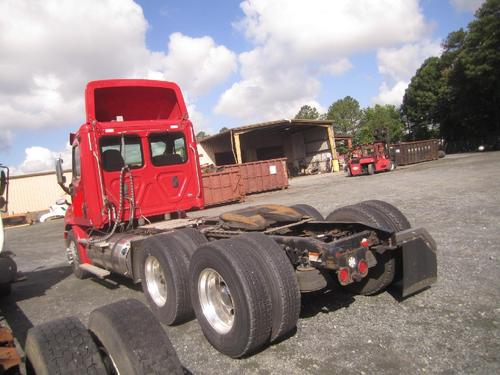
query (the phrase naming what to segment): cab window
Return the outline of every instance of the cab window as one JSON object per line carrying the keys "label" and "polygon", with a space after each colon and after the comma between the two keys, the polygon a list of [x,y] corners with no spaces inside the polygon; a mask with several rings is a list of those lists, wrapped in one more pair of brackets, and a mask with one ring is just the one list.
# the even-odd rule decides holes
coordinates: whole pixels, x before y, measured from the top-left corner
{"label": "cab window", "polygon": [[125,136],[122,143],[122,136],[112,136],[110,137],[103,137],[100,142],[100,148],[103,167],[105,171],[119,171],[126,165],[132,168],[139,168],[143,166],[143,157],[141,144],[141,140],[139,136]]}
{"label": "cab window", "polygon": [[149,141],[152,163],[156,166],[162,166],[186,163],[187,159],[186,141],[183,133],[179,132],[170,132],[168,133],[157,133],[149,135]]}
{"label": "cab window", "polygon": [[81,169],[80,152],[79,145],[75,145],[72,149],[72,174],[73,178],[79,178],[81,174]]}

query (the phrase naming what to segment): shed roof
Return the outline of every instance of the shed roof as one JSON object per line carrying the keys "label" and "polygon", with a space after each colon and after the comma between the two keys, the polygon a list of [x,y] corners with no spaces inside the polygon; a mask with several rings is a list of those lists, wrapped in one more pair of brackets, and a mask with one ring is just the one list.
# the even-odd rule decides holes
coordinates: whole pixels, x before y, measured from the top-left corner
{"label": "shed roof", "polygon": [[[280,120],[258,123],[243,126],[229,129],[214,135],[209,136],[199,141],[199,143],[203,143],[214,140],[218,138],[222,137],[231,133],[241,134],[248,133],[255,130],[275,128],[276,129],[282,128],[290,126],[323,126],[323,127],[332,125],[332,121],[322,120],[291,119],[280,119]],[[335,134],[335,139],[351,138],[350,136],[340,135]]]}

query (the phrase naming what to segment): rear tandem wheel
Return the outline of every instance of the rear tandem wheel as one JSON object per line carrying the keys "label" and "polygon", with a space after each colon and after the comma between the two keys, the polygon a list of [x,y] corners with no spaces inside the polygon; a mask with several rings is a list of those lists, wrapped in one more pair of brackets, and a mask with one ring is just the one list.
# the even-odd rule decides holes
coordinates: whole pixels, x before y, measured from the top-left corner
{"label": "rear tandem wheel", "polygon": [[[385,202],[379,201],[367,201],[352,205],[339,208],[328,215],[327,220],[336,221],[347,221],[358,222],[376,226],[389,230],[397,231],[401,230],[396,221],[398,220],[402,222],[404,217],[399,217],[395,211],[397,209]],[[345,288],[353,293],[363,295],[373,295],[381,292],[394,281],[396,272],[396,259],[394,251],[386,251],[382,253],[373,252],[378,264],[369,269],[368,275],[360,281],[349,284]],[[394,209],[388,209],[389,205]]]}
{"label": "rear tandem wheel", "polygon": [[266,284],[266,279],[262,272],[258,272],[260,264],[249,247],[243,246],[241,242],[229,239],[215,241],[202,246],[193,254],[190,264],[190,283],[192,304],[199,324],[205,336],[212,346],[222,353],[234,358],[239,358],[251,354],[270,341],[272,325],[271,316],[271,297]]}

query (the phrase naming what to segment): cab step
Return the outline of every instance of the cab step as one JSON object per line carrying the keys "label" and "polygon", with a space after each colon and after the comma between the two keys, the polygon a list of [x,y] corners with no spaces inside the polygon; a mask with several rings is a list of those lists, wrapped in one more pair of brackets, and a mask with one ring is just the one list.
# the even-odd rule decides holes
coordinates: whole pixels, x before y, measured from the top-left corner
{"label": "cab step", "polygon": [[102,279],[103,278],[110,275],[110,271],[107,270],[96,266],[91,264],[85,263],[86,264],[81,264],[80,263],[79,268],[95,275]]}

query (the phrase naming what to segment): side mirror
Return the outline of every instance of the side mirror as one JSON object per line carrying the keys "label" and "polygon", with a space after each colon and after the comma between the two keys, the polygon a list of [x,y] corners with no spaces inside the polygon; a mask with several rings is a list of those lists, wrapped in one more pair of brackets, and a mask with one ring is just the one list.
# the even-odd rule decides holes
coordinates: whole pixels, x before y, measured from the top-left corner
{"label": "side mirror", "polygon": [[57,158],[56,161],[55,165],[56,171],[57,183],[60,185],[62,185],[66,183],[66,178],[63,173],[63,170],[62,165],[63,161],[61,158]]}
{"label": "side mirror", "polygon": [[[5,213],[7,210],[7,204],[8,194],[7,190],[9,170],[7,167],[0,165],[1,168],[0,173],[0,210],[4,210]],[[6,195],[4,198],[4,194]]]}
{"label": "side mirror", "polygon": [[66,177],[64,176],[63,171],[62,165],[63,161],[60,157],[56,161],[55,165],[56,171],[57,182],[59,185],[63,190],[65,192],[70,195],[70,189],[66,186],[65,185],[66,181]]}
{"label": "side mirror", "polygon": [[4,170],[3,169],[0,173],[0,196],[3,196],[5,192],[7,184],[7,178],[6,174]]}

